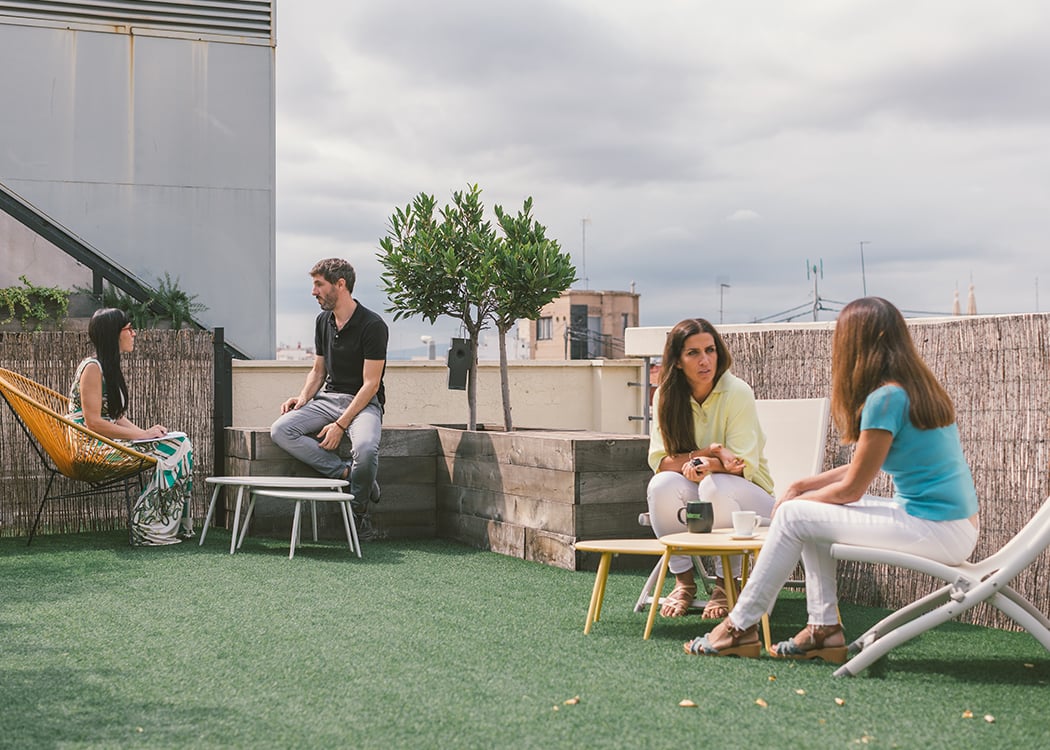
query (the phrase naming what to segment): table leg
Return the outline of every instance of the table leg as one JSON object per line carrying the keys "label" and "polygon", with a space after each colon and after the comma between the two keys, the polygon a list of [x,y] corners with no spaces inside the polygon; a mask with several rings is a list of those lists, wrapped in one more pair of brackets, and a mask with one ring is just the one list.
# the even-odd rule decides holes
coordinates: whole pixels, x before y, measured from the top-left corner
{"label": "table leg", "polygon": [[348,500],[342,503],[344,510],[344,520],[348,520],[353,538],[353,544],[358,558],[361,558],[362,554],[355,519]]}
{"label": "table leg", "polygon": [[660,566],[660,571],[652,595],[652,601],[643,637],[643,639],[648,640],[652,630],[657,610],[659,607],[659,601],[668,568],[671,555],[671,549],[669,546],[665,551],[661,559]]}
{"label": "table leg", "polygon": [[[236,546],[240,546],[237,540],[238,531],[240,520],[240,514],[244,491],[244,487],[242,484],[238,489],[232,533],[231,538],[230,555],[234,554]],[[248,525],[245,522],[245,527]],[[243,541],[243,533],[242,538]]]}
{"label": "table leg", "polygon": [[251,488],[248,488],[250,499],[245,516],[241,525],[241,529],[237,545],[238,550],[242,545],[244,540],[254,511],[254,507],[256,502],[256,498]]}
{"label": "table leg", "polygon": [[203,545],[206,534],[214,515],[214,511],[217,503],[217,498],[223,485],[217,484],[211,498],[199,541],[199,546]]}
{"label": "table leg", "polygon": [[350,550],[354,552],[354,545],[350,530],[348,515],[345,502],[339,502],[338,504],[341,511],[344,523],[344,527]]}
{"label": "table leg", "polygon": [[608,576],[611,566],[612,553],[610,553],[610,561],[606,566],[605,576],[601,580],[601,587],[599,593],[599,597],[596,603],[596,607],[594,615],[594,621],[600,620],[608,580]]}
{"label": "table leg", "polygon": [[290,549],[289,560],[294,557],[295,548],[298,536],[300,523],[301,501],[296,501],[294,512],[290,543]]}
{"label": "table leg", "polygon": [[736,598],[736,591],[735,582],[731,566],[731,557],[728,555],[722,555],[724,589],[726,593],[728,608],[731,610],[735,604]]}
{"label": "table leg", "polygon": [[611,562],[612,553],[603,552],[601,556],[589,606],[585,623],[584,634],[589,634],[593,623],[600,615],[600,603],[604,594],[604,581],[608,574]]}

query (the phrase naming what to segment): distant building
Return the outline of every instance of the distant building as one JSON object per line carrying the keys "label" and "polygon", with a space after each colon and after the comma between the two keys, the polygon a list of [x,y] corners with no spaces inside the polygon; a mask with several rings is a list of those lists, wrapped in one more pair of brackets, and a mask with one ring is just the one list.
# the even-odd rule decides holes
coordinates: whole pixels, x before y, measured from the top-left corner
{"label": "distant building", "polygon": [[624,358],[624,329],[639,326],[639,296],[636,292],[614,291],[569,290],[543,308],[535,321],[518,321],[518,338],[523,356],[528,359],[547,360],[613,359]]}
{"label": "distant building", "polygon": [[312,347],[303,348],[300,342],[295,347],[283,346],[279,346],[276,351],[276,359],[288,361],[305,361],[314,359],[314,351]]}

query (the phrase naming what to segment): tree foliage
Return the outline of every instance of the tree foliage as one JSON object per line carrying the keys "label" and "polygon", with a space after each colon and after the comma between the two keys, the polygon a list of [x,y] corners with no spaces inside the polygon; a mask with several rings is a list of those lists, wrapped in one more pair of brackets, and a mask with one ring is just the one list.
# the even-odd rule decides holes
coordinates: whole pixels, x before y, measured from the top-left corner
{"label": "tree foliage", "polygon": [[546,238],[546,229],[531,217],[532,199],[527,197],[522,210],[514,217],[495,207],[500,233],[485,219],[480,187],[474,184],[465,191],[453,192],[452,203],[439,210],[434,197],[421,192],[406,207],[394,209],[386,236],[380,240],[379,260],[384,269],[382,280],[395,320],[419,315],[432,324],[442,315],[461,322],[470,342],[470,365],[467,388],[470,429],[476,429],[476,392],[478,343],[481,331],[492,322],[499,332],[505,421],[507,429],[512,429],[507,381],[505,334],[518,318],[536,318],[541,307],[567,289],[575,279],[575,271],[567,255],[563,255],[557,242]]}

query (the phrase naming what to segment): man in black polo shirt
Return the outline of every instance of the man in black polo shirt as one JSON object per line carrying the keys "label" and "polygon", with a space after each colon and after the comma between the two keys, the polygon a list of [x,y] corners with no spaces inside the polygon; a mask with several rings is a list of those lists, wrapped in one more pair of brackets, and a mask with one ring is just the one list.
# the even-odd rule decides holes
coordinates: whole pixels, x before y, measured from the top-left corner
{"label": "man in black polo shirt", "polygon": [[[357,276],[350,262],[336,258],[319,261],[310,271],[313,281],[313,294],[323,310],[315,320],[315,359],[301,392],[281,405],[282,414],[270,428],[274,443],[327,477],[348,479],[359,536],[364,539],[375,538],[376,532],[368,515],[368,501],[378,502],[380,493],[376,478],[385,392],[383,383],[389,330],[383,320],[351,297]],[[344,433],[351,441],[351,460],[348,466],[339,456],[337,450]]]}

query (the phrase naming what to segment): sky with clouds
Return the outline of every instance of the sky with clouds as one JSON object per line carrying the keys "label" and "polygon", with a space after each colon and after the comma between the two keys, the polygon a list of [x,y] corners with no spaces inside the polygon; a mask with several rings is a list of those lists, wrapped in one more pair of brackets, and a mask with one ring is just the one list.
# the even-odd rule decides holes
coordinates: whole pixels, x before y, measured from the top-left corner
{"label": "sky with clouds", "polygon": [[532,195],[535,216],[574,258],[582,288],[639,292],[641,325],[666,325],[691,315],[740,324],[813,303],[813,284],[806,266],[823,263],[820,297],[844,303],[868,290],[912,311],[950,312],[956,289],[965,305],[971,280],[981,314],[1050,310],[1050,5],[1043,0],[850,0],[699,2],[695,0],[442,0],[286,0],[277,4],[277,326],[279,343],[308,345],[317,306],[309,294],[308,268],[322,257],[347,257],[359,271],[356,298],[391,321],[391,351],[420,346],[420,334],[434,335],[440,356],[458,330],[456,321],[392,320],[379,277],[378,246],[393,210],[424,190],[444,205],[455,191],[479,183],[486,204],[515,210]]}

